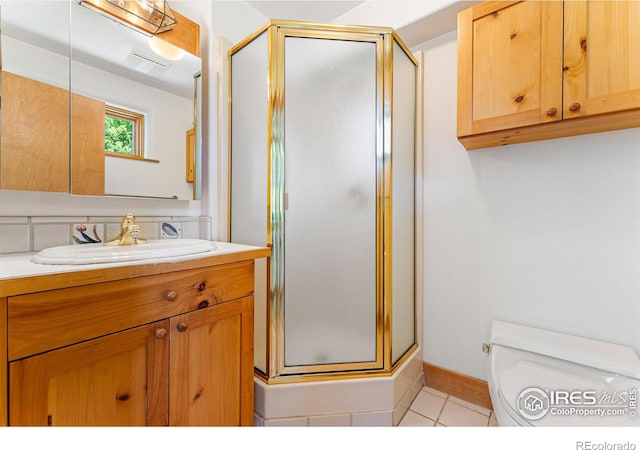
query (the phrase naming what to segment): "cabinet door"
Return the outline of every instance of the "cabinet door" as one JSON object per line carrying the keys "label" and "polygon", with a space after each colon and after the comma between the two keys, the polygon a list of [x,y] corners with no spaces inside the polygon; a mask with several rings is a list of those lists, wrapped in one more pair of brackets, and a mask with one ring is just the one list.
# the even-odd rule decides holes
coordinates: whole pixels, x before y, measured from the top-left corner
{"label": "cabinet door", "polygon": [[14,190],[60,192],[69,192],[69,90],[57,87],[8,72],[2,71],[1,77],[2,91],[2,110],[0,164],[0,188]]}
{"label": "cabinet door", "polygon": [[485,2],[460,13],[458,19],[458,137],[560,120],[562,116],[562,23],[563,7],[562,2],[549,2],[526,1],[522,2]]}
{"label": "cabinet door", "polygon": [[571,1],[565,3],[564,46],[565,64],[564,87],[564,119],[640,108],[640,1]]}
{"label": "cabinet door", "polygon": [[168,405],[168,356],[167,321],[161,321],[31,357],[11,363],[9,376],[10,394],[10,425],[43,426],[52,425],[81,426],[167,425]]}
{"label": "cabinet door", "polygon": [[170,425],[235,426],[253,424],[253,296],[221,304],[171,318],[170,371]]}
{"label": "cabinet door", "polygon": [[104,195],[105,173],[105,102],[73,93],[72,98],[71,149],[71,193],[78,195]]}

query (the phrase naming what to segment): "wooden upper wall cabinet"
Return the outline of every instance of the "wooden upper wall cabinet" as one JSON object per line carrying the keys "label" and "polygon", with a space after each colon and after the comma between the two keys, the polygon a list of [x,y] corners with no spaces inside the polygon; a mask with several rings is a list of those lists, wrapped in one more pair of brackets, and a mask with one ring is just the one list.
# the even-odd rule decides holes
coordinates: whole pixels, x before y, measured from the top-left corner
{"label": "wooden upper wall cabinet", "polygon": [[640,1],[569,1],[564,3],[564,118],[568,119],[590,115],[640,108]]}
{"label": "wooden upper wall cabinet", "polygon": [[640,126],[640,57],[640,2],[580,1],[518,1],[514,2],[485,2],[458,13],[458,138],[468,150],[473,149]]}

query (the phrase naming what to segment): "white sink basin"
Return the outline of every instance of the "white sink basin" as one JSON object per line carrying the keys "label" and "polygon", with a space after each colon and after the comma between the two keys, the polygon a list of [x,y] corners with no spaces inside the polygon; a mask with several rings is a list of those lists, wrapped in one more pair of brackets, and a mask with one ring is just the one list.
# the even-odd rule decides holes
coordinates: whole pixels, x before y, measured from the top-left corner
{"label": "white sink basin", "polygon": [[95,244],[72,245],[47,248],[32,257],[32,262],[42,264],[80,265],[84,264],[107,263],[166,258],[196,254],[213,251],[217,249],[216,245],[211,241],[196,239],[165,239],[161,240],[149,240],[143,244],[119,246],[108,246],[101,243]]}

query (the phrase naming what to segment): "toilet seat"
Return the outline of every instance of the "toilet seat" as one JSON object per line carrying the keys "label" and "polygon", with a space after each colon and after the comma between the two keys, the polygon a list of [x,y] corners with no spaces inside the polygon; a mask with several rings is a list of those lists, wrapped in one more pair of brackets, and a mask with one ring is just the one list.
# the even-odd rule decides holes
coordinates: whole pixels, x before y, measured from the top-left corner
{"label": "toilet seat", "polygon": [[[576,391],[594,393],[589,395],[611,394],[625,392],[628,396],[629,389],[634,388],[640,393],[640,379],[634,376],[628,376],[630,370],[617,371],[618,365],[614,366],[616,370],[604,370],[600,364],[596,367],[584,365],[585,358],[581,356],[564,359],[548,355],[561,351],[557,347],[551,352],[544,354],[531,351],[524,343],[517,348],[506,346],[506,340],[499,344],[492,341],[487,376],[491,398],[499,425],[527,426],[640,426],[640,418],[632,418],[628,412],[623,415],[615,415],[591,416],[579,415],[578,408],[583,414],[594,408],[601,407],[605,410],[613,410],[618,405],[603,403],[599,398],[596,405],[580,404],[580,399],[575,403],[565,401],[547,402],[548,408],[542,417],[532,419],[525,417],[518,407],[518,399],[525,390],[529,393],[529,388],[537,388],[546,393],[562,391],[572,392]],[[541,351],[540,340],[536,340],[535,349]],[[631,364],[632,373],[637,373],[636,366]],[[567,412],[570,407],[574,407],[573,411]],[[594,354],[587,356],[593,360]],[[640,407],[635,411],[640,414]]]}
{"label": "toilet seat", "polygon": [[[518,398],[523,391],[530,387],[536,387],[546,391],[553,389],[561,389],[569,391],[579,390],[599,392],[611,392],[613,386],[596,379],[592,379],[559,370],[549,366],[524,360],[522,360],[505,369],[500,376],[499,387],[499,394],[510,416],[519,423],[523,422],[531,426],[583,426],[587,425],[600,426],[640,426],[640,422],[630,419],[627,415],[623,416],[587,417],[574,415],[562,416],[555,416],[548,414],[544,417],[535,421],[524,418],[518,411],[517,404]],[[622,390],[622,380],[618,380],[617,386]],[[628,378],[629,386],[631,386],[632,380]]]}

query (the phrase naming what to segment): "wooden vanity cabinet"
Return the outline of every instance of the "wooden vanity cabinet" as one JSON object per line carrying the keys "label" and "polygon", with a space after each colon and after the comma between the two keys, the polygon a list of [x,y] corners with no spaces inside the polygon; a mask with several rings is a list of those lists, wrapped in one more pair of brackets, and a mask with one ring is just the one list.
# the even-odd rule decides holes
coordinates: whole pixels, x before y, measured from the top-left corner
{"label": "wooden vanity cabinet", "polygon": [[168,425],[168,367],[167,320],[113,334],[30,357],[10,363],[10,416],[9,421],[11,425],[30,426],[85,426]]}
{"label": "wooden vanity cabinet", "polygon": [[57,426],[99,425],[112,426],[135,425],[213,425],[236,426],[253,424],[253,296],[254,264],[252,260],[206,267],[7,297],[7,324],[9,372],[9,425]]}
{"label": "wooden vanity cabinet", "polygon": [[640,42],[640,2],[578,1],[487,1],[460,12],[458,18],[458,138],[467,149],[473,149],[640,126]]}
{"label": "wooden vanity cabinet", "polygon": [[169,415],[170,425],[182,426],[207,425],[213,424],[226,426],[253,425],[253,296],[245,298],[171,318],[170,323],[170,379],[169,402],[171,406]]}

